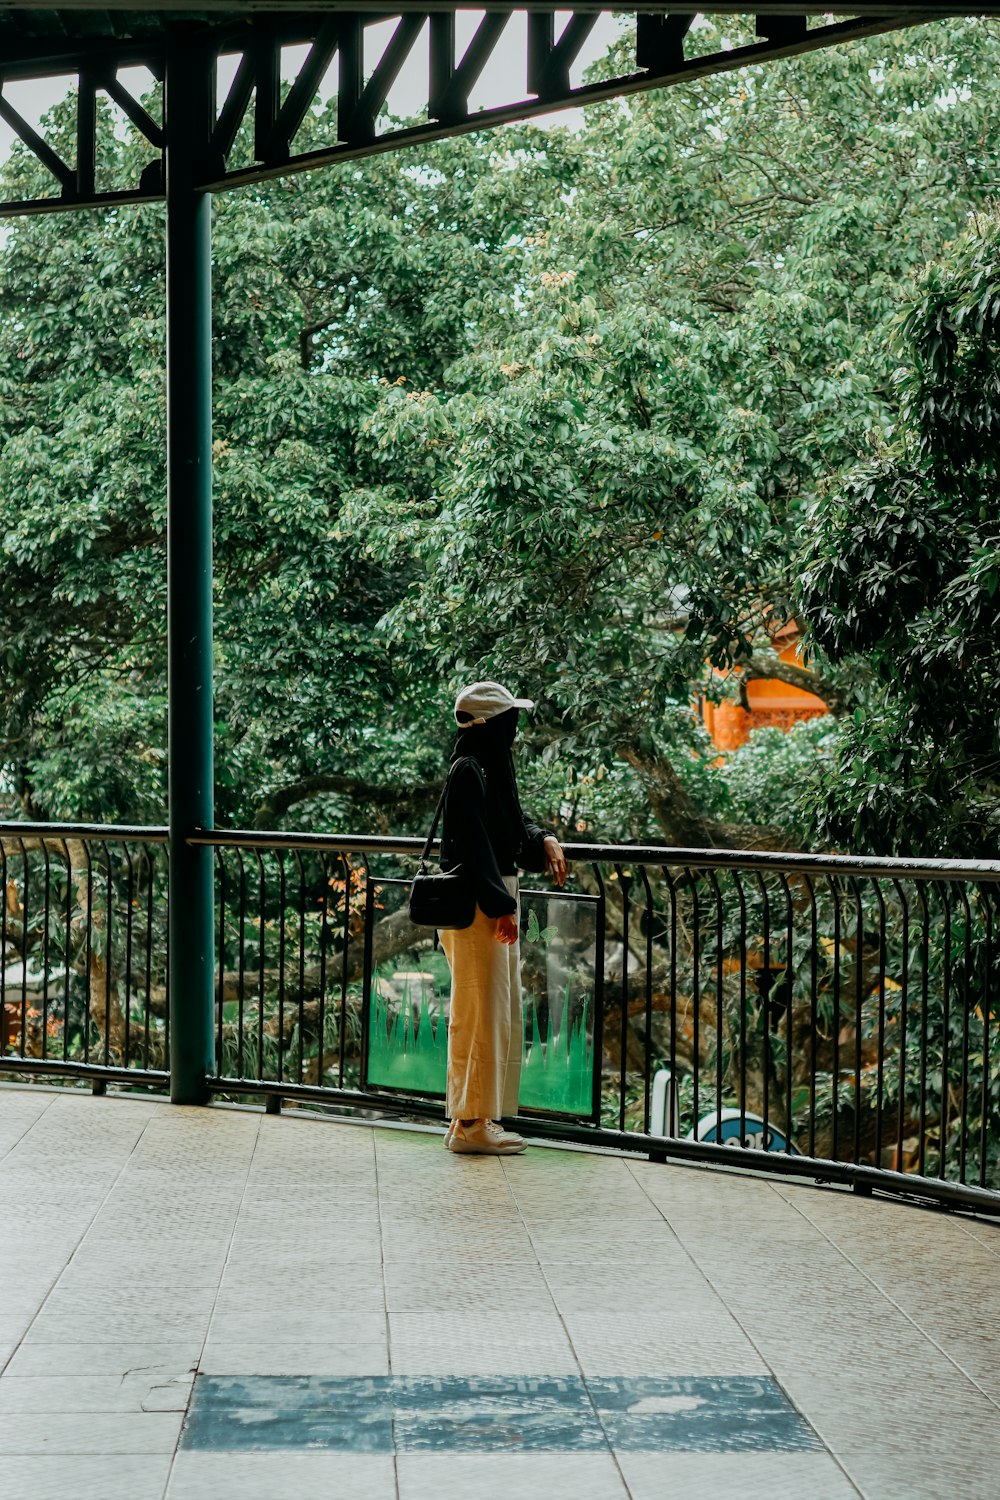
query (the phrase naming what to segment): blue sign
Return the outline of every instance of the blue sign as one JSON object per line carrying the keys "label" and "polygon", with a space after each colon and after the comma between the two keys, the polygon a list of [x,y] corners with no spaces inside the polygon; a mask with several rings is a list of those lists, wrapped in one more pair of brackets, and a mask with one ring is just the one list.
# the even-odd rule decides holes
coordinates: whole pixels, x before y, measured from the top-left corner
{"label": "blue sign", "polygon": [[712,1112],[703,1116],[698,1125],[696,1134],[692,1132],[688,1138],[711,1143],[718,1143],[739,1148],[744,1141],[747,1149],[764,1150],[770,1152],[789,1152],[793,1155],[801,1154],[781,1130],[769,1122],[765,1138],[764,1120],[758,1115],[748,1111],[741,1115],[740,1109],[725,1108],[720,1112]]}

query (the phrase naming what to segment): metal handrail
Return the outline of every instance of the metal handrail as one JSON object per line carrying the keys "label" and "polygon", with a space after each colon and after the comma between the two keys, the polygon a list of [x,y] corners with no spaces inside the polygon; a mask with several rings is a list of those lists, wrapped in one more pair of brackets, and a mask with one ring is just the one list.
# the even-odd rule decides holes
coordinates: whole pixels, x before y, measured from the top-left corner
{"label": "metal handrail", "polygon": [[[1000,861],[940,859],[920,859],[756,850],[703,849],[666,845],[564,843],[563,850],[572,861],[609,861],[622,864],[644,864],[706,869],[752,869],[800,874],[825,873],[845,876],[879,874],[916,879],[949,879],[1000,882]],[[310,849],[338,853],[407,855],[421,852],[424,842],[420,837],[362,836],[261,830],[200,829],[185,840],[192,845],[260,849]]]}
{"label": "metal handrail", "polygon": [[[844,855],[790,851],[710,849],[662,844],[597,844],[574,842],[562,845],[568,859],[575,861],[607,861],[703,869],[758,869],[800,874],[825,873],[847,876],[877,874],[916,879],[946,879],[1000,882],[1000,861]],[[271,849],[310,849],[339,853],[408,855],[421,852],[424,840],[415,836],[367,836],[272,830],[196,829],[184,842],[196,846]],[[169,830],[164,826],[24,821],[0,821],[0,838],[91,838],[120,843],[138,839],[153,843],[168,843]]]}
{"label": "metal handrail", "polygon": [[127,825],[60,822],[39,822],[27,821],[0,821],[0,838],[18,838],[93,839],[110,842],[120,842],[141,841],[149,843],[167,843],[170,831],[164,826]]}

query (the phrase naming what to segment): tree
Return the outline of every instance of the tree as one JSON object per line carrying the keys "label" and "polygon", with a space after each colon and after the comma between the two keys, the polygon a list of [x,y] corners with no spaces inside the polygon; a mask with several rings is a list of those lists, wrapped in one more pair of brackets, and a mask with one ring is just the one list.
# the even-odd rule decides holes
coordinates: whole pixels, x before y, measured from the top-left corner
{"label": "tree", "polygon": [[[719,819],[697,765],[706,753],[687,708],[705,665],[753,664],[754,674],[783,671],[766,652],[769,625],[786,619],[796,604],[797,537],[828,476],[855,455],[860,436],[890,421],[890,375],[883,332],[908,277],[959,228],[992,184],[992,164],[983,151],[996,45],[994,30],[958,23],[854,47],[594,110],[580,136],[545,141],[546,170],[558,153],[569,189],[542,231],[511,247],[522,261],[516,298],[498,303],[492,289],[475,301],[476,349],[450,369],[448,388],[418,398],[387,390],[377,420],[398,481],[393,491],[352,497],[346,531],[365,554],[391,568],[421,559],[424,572],[386,619],[394,642],[416,666],[451,659],[464,669],[517,672],[530,662],[548,705],[539,737],[552,753],[590,767],[618,753],[642,781],[651,815],[644,833],[679,843],[761,843],[770,830]],[[531,132],[512,132],[497,143],[499,159],[528,192],[540,143]],[[805,679],[841,713],[852,703],[860,671]],[[405,457],[417,447],[428,455],[417,496]],[[914,183],[902,211],[900,182]]]}
{"label": "tree", "polygon": [[[543,701],[530,739],[538,810],[616,835],[737,844],[792,837],[728,793],[690,708],[709,661],[784,672],[768,651],[768,628],[796,607],[797,541],[829,476],[857,452],[859,435],[891,422],[891,366],[883,334],[909,275],[957,233],[992,181],[987,128],[999,50],[992,22],[950,21],[591,110],[579,133],[519,127],[219,197],[215,209],[217,685],[219,821],[416,826],[432,799],[455,679],[480,672],[511,674]],[[162,214],[157,207],[18,222],[0,251],[0,486],[5,512],[0,608],[5,684],[0,714],[0,762],[27,809],[51,815],[162,817],[165,761]],[[813,678],[838,711],[854,705],[865,670],[816,658]],[[12,188],[27,196],[36,166],[22,153],[6,168]],[[142,143],[118,140],[103,120],[102,152],[142,155]],[[621,797],[589,797],[602,764]],[[310,121],[315,143],[332,138],[334,110]],[[70,105],[54,116],[55,139],[72,128]],[[815,834],[804,812],[798,842]]]}
{"label": "tree", "polygon": [[969,231],[929,267],[894,329],[896,420],[887,439],[878,441],[845,480],[817,501],[805,544],[801,603],[818,644],[834,659],[863,657],[875,679],[849,727],[825,810],[829,835],[869,850],[994,856],[1000,831],[1000,738],[998,734],[1000,607],[1000,492],[996,438],[1000,416],[1000,219],[995,210],[978,216]]}

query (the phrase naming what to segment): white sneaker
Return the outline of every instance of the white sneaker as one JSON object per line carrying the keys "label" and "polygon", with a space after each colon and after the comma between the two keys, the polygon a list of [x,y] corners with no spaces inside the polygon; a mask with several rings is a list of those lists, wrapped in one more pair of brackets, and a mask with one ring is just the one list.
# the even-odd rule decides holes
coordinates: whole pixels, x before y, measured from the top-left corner
{"label": "white sneaker", "polygon": [[499,1155],[518,1154],[525,1150],[525,1142],[520,1136],[504,1130],[492,1120],[467,1126],[456,1120],[453,1124],[451,1135],[446,1142],[448,1149],[459,1154],[488,1154]]}

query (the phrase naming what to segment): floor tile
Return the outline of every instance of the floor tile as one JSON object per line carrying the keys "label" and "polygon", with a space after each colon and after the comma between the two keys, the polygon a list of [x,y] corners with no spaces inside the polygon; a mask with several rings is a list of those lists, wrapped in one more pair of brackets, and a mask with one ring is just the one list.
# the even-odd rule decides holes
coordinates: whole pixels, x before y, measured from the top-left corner
{"label": "floor tile", "polygon": [[2,1475],[5,1494],[29,1500],[161,1500],[170,1470],[171,1458],[165,1454],[147,1454],[123,1457],[76,1455],[69,1457],[62,1455],[4,1456],[2,1463]]}
{"label": "floor tile", "polygon": [[0,1381],[0,1417],[32,1413],[44,1414],[185,1411],[190,1394],[194,1373],[164,1377],[154,1370],[146,1370],[127,1375],[83,1376],[62,1375],[40,1376],[4,1376]]}
{"label": "floor tile", "polygon": [[183,1451],[176,1456],[165,1500],[276,1500],[376,1500],[397,1500],[393,1459],[389,1456],[328,1453],[271,1453],[255,1454],[211,1453]]}
{"label": "floor tile", "polygon": [[8,1365],[3,1376],[49,1376],[72,1375],[89,1376],[112,1375],[120,1377],[131,1371],[156,1372],[166,1380],[182,1376],[195,1368],[202,1346],[201,1339],[178,1343],[155,1341],[139,1343],[128,1341],[96,1343],[22,1343]]}
{"label": "floor tile", "polygon": [[262,1343],[253,1339],[240,1343],[208,1340],[198,1368],[202,1373],[214,1375],[323,1375],[336,1376],[385,1374],[389,1367],[388,1345],[384,1336],[380,1341],[366,1343],[348,1342],[340,1345],[299,1341]]}
{"label": "floor tile", "polygon": [[0,1451],[5,1463],[8,1455],[50,1454],[107,1456],[173,1453],[178,1439],[182,1416],[181,1412],[133,1413],[52,1413],[36,1412],[12,1415],[0,1424]]}
{"label": "floor tile", "polygon": [[616,1460],[608,1454],[583,1455],[513,1454],[470,1455],[403,1454],[397,1460],[399,1500],[467,1500],[476,1494],[494,1500],[629,1500]]}
{"label": "floor tile", "polygon": [[698,1454],[676,1452],[665,1454],[622,1453],[619,1460],[632,1500],[717,1500],[726,1496],[738,1496],[740,1500],[858,1500],[858,1491],[831,1457],[827,1453],[739,1454]]}

